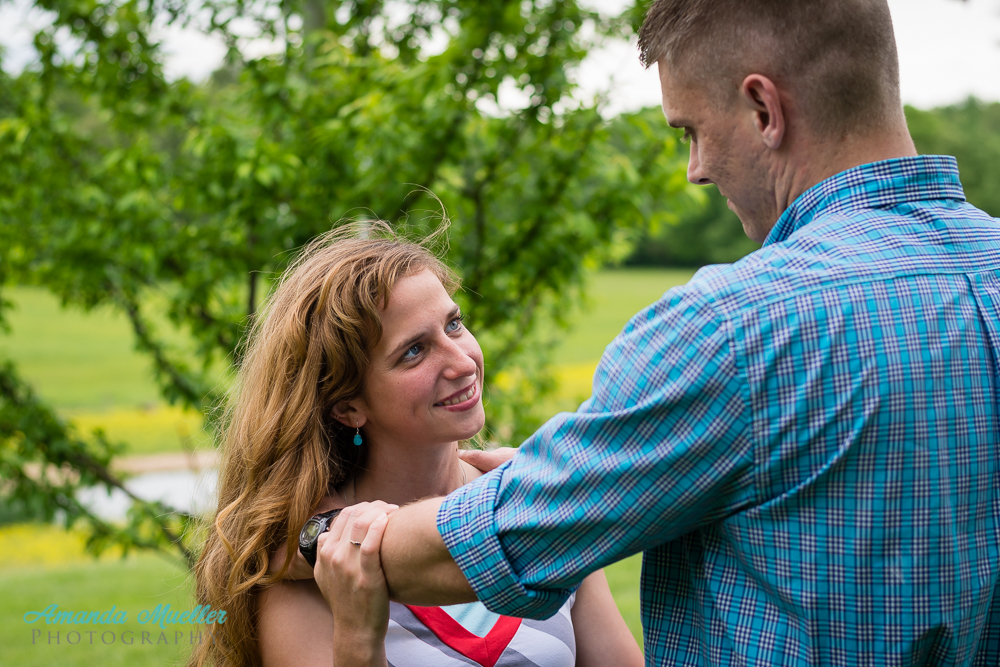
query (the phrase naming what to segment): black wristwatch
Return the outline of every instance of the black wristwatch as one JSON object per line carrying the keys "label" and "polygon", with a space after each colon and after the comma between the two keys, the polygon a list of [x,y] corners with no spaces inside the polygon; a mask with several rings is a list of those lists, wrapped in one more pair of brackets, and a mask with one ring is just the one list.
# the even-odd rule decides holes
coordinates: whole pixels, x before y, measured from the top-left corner
{"label": "black wristwatch", "polygon": [[342,510],[336,509],[317,514],[310,518],[300,531],[299,542],[299,550],[311,567],[315,567],[317,555],[317,544],[319,536],[328,530],[336,517]]}

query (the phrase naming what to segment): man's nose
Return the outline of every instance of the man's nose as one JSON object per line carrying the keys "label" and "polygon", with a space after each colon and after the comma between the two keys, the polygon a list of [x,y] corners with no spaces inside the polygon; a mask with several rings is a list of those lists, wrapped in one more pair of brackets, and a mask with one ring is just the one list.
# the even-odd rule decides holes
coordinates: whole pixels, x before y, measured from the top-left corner
{"label": "man's nose", "polygon": [[702,165],[697,145],[694,141],[690,141],[690,151],[687,175],[689,182],[699,185],[708,185],[713,182],[702,172]]}

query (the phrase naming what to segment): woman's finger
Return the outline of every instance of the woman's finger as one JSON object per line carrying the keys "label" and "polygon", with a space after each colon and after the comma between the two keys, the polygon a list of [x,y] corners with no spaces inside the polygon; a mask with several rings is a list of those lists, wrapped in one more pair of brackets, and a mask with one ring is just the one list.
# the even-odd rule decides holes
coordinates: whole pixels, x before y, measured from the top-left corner
{"label": "woman's finger", "polygon": [[381,507],[373,503],[352,517],[351,525],[347,530],[348,539],[356,546],[363,542],[371,524],[380,517],[387,513]]}
{"label": "woman's finger", "polygon": [[[344,539],[357,543],[362,542],[372,521],[382,515],[391,513],[398,509],[398,505],[386,503],[382,501],[376,501],[369,503],[361,503],[344,508],[331,524],[327,532],[318,537],[318,549],[322,549],[323,544],[329,542],[334,544]],[[308,567],[307,563],[303,560],[303,564]],[[307,573],[302,574],[307,577]]]}
{"label": "woman's finger", "polygon": [[351,519],[359,510],[359,506],[351,506],[343,509],[330,526],[327,532],[334,541],[339,541],[350,524]]}
{"label": "woman's finger", "polygon": [[360,549],[361,561],[362,569],[367,573],[377,572],[381,570],[380,559],[380,548],[382,539],[388,520],[388,514],[383,514],[372,522],[362,543]]}
{"label": "woman's finger", "polygon": [[386,513],[390,513],[398,509],[399,505],[392,504],[379,500],[369,502],[361,503],[353,506],[356,507],[374,508]]}

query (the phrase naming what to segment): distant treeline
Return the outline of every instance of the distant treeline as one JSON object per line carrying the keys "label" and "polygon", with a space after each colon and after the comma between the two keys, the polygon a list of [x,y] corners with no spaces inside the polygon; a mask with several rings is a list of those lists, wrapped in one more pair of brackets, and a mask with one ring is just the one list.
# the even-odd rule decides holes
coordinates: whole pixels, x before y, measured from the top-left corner
{"label": "distant treeline", "polygon": [[[925,111],[907,106],[906,113],[911,134],[920,153],[953,155],[957,158],[967,200],[995,217],[1000,217],[1000,103],[985,103],[971,98],[962,104]],[[725,200],[714,186],[704,187],[706,200],[703,206],[681,214],[676,224],[665,226],[643,238],[625,264],[633,266],[701,266],[707,264],[732,262],[760,247],[745,236],[738,218],[728,208]]]}

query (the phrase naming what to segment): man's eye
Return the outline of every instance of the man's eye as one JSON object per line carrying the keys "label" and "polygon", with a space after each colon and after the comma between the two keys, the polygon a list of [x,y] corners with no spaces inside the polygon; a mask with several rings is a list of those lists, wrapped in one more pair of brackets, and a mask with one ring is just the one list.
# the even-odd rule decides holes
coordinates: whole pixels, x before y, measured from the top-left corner
{"label": "man's eye", "polygon": [[454,318],[447,326],[445,332],[450,333],[461,329],[463,320],[461,316]]}
{"label": "man's eye", "polygon": [[404,360],[411,360],[415,358],[420,352],[422,350],[422,346],[419,344],[415,344],[405,352],[402,358]]}

